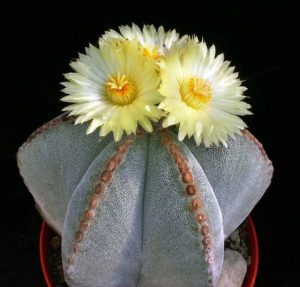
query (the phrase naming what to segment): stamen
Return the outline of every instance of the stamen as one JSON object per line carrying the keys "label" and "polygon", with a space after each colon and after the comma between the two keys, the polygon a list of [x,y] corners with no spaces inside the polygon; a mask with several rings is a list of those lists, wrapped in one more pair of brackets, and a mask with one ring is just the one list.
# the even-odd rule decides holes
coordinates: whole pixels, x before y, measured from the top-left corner
{"label": "stamen", "polygon": [[201,108],[211,100],[212,94],[212,90],[211,86],[208,81],[204,80],[205,79],[194,77],[193,77],[186,79],[181,85],[181,90],[180,88],[182,100],[186,103],[186,104],[195,109],[199,109]]}
{"label": "stamen", "polygon": [[112,76],[110,75],[108,80],[106,83],[106,92],[105,90],[106,95],[114,104],[119,105],[126,105],[131,103],[136,97],[136,93],[135,88],[131,81],[129,80],[125,74],[121,75],[120,71],[116,76]]}

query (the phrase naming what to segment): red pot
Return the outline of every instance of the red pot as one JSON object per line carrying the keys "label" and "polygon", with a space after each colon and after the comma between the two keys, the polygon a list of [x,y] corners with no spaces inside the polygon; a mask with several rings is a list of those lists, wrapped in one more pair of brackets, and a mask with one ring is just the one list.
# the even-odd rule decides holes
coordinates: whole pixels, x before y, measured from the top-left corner
{"label": "red pot", "polygon": [[[251,264],[248,268],[246,276],[243,283],[243,287],[254,287],[255,282],[257,274],[259,257],[258,244],[256,232],[252,219],[248,217],[247,231],[248,233],[249,247],[251,258]],[[43,222],[40,233],[40,246],[39,246],[41,266],[42,266],[42,270],[46,283],[48,287],[55,287],[50,274],[48,266],[48,252],[50,240],[50,237],[53,232],[48,226],[45,222]]]}

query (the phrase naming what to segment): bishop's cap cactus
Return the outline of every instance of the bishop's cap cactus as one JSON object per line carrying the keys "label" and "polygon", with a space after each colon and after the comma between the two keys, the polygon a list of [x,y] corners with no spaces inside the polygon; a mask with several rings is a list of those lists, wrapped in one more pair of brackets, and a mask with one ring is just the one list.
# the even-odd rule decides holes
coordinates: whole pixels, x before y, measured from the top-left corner
{"label": "bishop's cap cactus", "polygon": [[[73,103],[65,108],[69,113],[55,119],[38,129],[19,150],[18,161],[21,174],[43,217],[62,237],[62,255],[65,278],[69,286],[113,286],[215,286],[222,267],[224,251],[224,239],[241,224],[261,197],[268,186],[272,175],[272,166],[261,145],[250,132],[244,129],[246,125],[238,116],[248,114],[249,105],[243,102],[245,88],[222,55],[215,57],[215,47],[208,49],[205,43],[186,36],[180,37],[174,30],[166,32],[162,27],[145,26],[141,29],[135,26],[120,26],[120,32],[109,30],[99,39],[99,49],[91,45],[71,66],[76,71],[65,75],[64,92],[68,94],[62,100]],[[94,132],[100,126],[100,135]]]}

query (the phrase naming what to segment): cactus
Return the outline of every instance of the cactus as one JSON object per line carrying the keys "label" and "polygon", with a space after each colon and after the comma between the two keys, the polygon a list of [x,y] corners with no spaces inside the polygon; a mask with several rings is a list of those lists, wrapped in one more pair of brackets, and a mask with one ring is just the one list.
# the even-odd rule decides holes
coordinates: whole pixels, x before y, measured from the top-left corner
{"label": "cactus", "polygon": [[211,148],[199,147],[191,140],[178,141],[171,130],[158,128],[149,135],[140,129],[135,136],[124,136],[118,144],[109,135],[100,140],[98,136],[83,136],[87,125],[74,126],[71,118],[67,118],[63,115],[46,124],[36,131],[20,149],[18,155],[18,163],[20,171],[29,190],[32,194],[44,219],[62,235],[62,253],[65,276],[69,286],[215,286],[219,274],[222,267],[224,238],[237,228],[246,217],[268,187],[272,174],[272,166],[259,142],[247,131],[228,142],[228,147]]}
{"label": "cactus", "polygon": [[[215,46],[208,49],[204,41],[199,42],[197,37],[179,36],[175,30],[165,32],[163,28],[146,25],[142,30],[133,23],[133,27],[120,26],[120,33],[112,30],[105,33],[99,41],[99,48],[90,45],[71,66],[76,73],[65,74],[64,91],[67,95],[61,99],[72,104],[63,109],[70,114],[60,116],[38,129],[20,149],[18,156],[19,169],[29,190],[35,199],[37,208],[48,224],[62,236],[62,256],[65,277],[70,287],[165,286],[215,286],[222,268],[224,253],[224,239],[234,231],[247,216],[266,190],[272,177],[272,165],[259,142],[245,129],[246,125],[238,116],[249,114],[250,105],[242,101],[246,97],[242,94],[246,89],[222,54],[215,57]],[[100,138],[96,133],[86,136],[100,127]]]}

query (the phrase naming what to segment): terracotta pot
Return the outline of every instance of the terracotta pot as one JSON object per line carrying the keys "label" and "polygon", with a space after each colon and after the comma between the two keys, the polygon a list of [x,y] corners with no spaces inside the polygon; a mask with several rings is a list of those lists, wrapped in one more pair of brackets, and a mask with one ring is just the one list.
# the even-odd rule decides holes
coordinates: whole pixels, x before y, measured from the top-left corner
{"label": "terracotta pot", "polygon": [[[248,235],[250,255],[251,255],[251,264],[248,268],[246,276],[243,283],[242,287],[254,287],[255,282],[257,274],[259,257],[258,244],[256,232],[252,219],[248,216],[248,223],[246,228]],[[48,264],[48,253],[50,241],[50,237],[53,232],[48,226],[45,221],[44,223],[43,221],[40,233],[40,246],[39,246],[41,266],[42,266],[42,270],[46,283],[48,287],[55,287],[49,271]]]}

